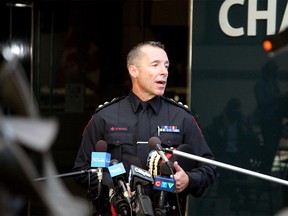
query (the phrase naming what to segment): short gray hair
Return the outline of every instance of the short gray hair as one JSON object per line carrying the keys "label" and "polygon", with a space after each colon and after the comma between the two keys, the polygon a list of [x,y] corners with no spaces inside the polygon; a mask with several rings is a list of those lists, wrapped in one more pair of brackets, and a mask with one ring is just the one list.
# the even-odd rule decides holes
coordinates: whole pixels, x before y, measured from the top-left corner
{"label": "short gray hair", "polygon": [[133,47],[130,51],[127,56],[127,69],[130,65],[135,64],[135,63],[138,59],[139,55],[140,57],[140,52],[141,48],[148,45],[149,46],[157,47],[162,49],[165,50],[165,45],[158,41],[146,41],[141,43],[140,43]]}

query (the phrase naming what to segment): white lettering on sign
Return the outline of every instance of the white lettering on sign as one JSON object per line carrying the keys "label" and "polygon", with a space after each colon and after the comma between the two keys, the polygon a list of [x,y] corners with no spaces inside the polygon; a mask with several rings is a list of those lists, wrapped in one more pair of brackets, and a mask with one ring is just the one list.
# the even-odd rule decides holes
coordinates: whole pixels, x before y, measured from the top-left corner
{"label": "white lettering on sign", "polygon": [[[258,10],[257,5],[258,1],[263,1],[261,0],[225,0],[221,6],[219,12],[219,17],[218,17],[221,30],[228,36],[237,37],[245,35],[244,27],[242,26],[235,27],[231,26],[228,17],[231,8],[236,5],[240,5],[247,8],[248,15],[247,20],[247,36],[256,36],[257,31],[257,20],[266,20],[267,29],[266,32],[267,35],[272,35],[276,33],[276,28],[277,0],[267,0],[267,10]],[[283,30],[288,27],[288,0],[287,2],[284,14],[282,18],[281,26],[280,27],[279,32]]]}

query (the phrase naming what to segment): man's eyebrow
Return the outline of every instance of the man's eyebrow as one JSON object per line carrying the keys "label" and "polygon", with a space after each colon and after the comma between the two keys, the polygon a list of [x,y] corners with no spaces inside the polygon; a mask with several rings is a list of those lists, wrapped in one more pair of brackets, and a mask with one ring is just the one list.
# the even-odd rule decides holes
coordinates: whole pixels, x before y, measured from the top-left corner
{"label": "man's eyebrow", "polygon": [[[154,60],[150,63],[152,64],[153,63],[160,63],[162,61],[160,60]],[[170,64],[170,62],[169,61],[165,61],[164,64]]]}

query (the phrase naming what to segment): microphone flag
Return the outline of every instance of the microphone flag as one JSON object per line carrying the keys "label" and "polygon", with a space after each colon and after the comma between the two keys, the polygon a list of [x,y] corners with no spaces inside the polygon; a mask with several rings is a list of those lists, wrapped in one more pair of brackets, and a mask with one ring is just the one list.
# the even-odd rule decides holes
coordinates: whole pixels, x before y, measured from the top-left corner
{"label": "microphone flag", "polygon": [[113,178],[113,177],[121,175],[126,173],[125,167],[124,167],[123,163],[119,163],[108,167],[109,172],[111,177]]}
{"label": "microphone flag", "polygon": [[138,167],[134,165],[131,165],[130,171],[129,174],[129,179],[131,190],[134,191],[136,190],[136,186],[138,183],[142,185],[143,186],[147,185],[153,182],[153,179],[151,173],[148,171]]}
{"label": "microphone flag", "polygon": [[92,152],[91,163],[91,167],[106,167],[104,168],[108,167],[111,159],[111,155],[110,153],[102,152]]}
{"label": "microphone flag", "polygon": [[154,178],[154,182],[153,189],[164,191],[171,192],[173,192],[171,193],[175,192],[175,185],[176,187],[175,180],[172,178],[168,178],[160,176],[157,176]]}

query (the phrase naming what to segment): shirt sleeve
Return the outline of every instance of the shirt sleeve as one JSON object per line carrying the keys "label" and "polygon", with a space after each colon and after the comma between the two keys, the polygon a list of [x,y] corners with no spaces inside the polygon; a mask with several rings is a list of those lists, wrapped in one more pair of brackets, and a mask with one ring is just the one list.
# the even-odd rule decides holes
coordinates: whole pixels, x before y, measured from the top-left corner
{"label": "shirt sleeve", "polygon": [[[85,170],[89,170],[91,166],[91,155],[95,148],[95,145],[97,142],[96,130],[97,131],[95,120],[95,116],[92,116],[90,120],[86,126],[82,134],[82,140],[75,160],[73,170],[76,171]],[[82,186],[86,188],[90,187],[89,186],[93,188],[97,183],[97,176],[95,173],[91,174],[86,173],[88,174],[79,175],[75,177],[75,181]]]}
{"label": "shirt sleeve", "polygon": [[[199,197],[204,193],[207,187],[213,183],[216,177],[216,166],[197,161],[194,161],[190,164],[194,164],[192,169],[186,172],[189,177],[189,188],[186,188],[192,196]],[[213,160],[214,156],[209,147],[200,128],[192,115],[192,118],[187,120],[185,124],[186,124],[185,128],[186,128],[184,140],[192,149],[192,154],[199,156],[204,158]]]}

